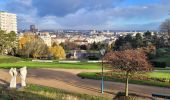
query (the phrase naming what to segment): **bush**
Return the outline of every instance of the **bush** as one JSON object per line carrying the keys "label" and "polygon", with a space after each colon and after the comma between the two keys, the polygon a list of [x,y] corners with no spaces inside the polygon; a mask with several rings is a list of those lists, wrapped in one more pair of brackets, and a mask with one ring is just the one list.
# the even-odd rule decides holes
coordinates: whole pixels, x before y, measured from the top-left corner
{"label": "bush", "polygon": [[92,55],[94,56],[88,56],[88,59],[91,60],[99,60],[99,57]]}
{"label": "bush", "polygon": [[166,62],[153,61],[151,62],[154,67],[163,68],[167,67],[166,66]]}
{"label": "bush", "polygon": [[167,54],[167,49],[163,48],[160,48],[156,50],[156,56],[159,57],[160,57]]}
{"label": "bush", "polygon": [[156,55],[151,53],[147,55],[149,59],[153,59],[156,58]]}

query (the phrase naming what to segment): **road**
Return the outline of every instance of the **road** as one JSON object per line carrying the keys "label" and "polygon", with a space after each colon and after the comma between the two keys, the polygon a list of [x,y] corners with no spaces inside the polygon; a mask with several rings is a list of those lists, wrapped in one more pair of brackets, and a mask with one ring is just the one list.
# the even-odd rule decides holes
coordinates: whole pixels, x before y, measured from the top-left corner
{"label": "road", "polygon": [[[111,98],[113,97],[119,92],[124,90],[124,85],[123,83],[115,82],[111,82],[105,81],[104,84],[104,94],[102,95],[100,92],[100,85],[101,81],[99,80],[82,79],[75,74],[77,74],[81,72],[95,72],[100,70],[92,70],[74,69],[28,69],[28,75],[27,82],[29,83],[52,87],[61,89],[72,92],[81,93],[100,96],[104,96]],[[143,97],[151,97],[152,92],[153,93],[170,94],[170,88],[155,87],[151,86],[137,85],[133,84],[129,84],[129,92],[141,95]],[[10,80],[10,76],[7,69],[0,69],[0,82],[6,81],[9,82]],[[18,83],[20,80],[18,76],[17,81]]]}

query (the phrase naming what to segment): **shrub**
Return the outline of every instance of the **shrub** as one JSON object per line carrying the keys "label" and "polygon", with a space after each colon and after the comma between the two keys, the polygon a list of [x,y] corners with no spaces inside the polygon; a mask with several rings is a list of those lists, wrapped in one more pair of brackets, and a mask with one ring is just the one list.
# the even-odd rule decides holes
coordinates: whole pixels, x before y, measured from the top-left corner
{"label": "shrub", "polygon": [[98,57],[94,55],[92,56],[88,56],[88,59],[91,60],[99,60],[99,57]]}
{"label": "shrub", "polygon": [[162,55],[166,55],[167,52],[165,48],[159,48],[158,50],[157,48],[156,55],[157,57],[161,57]]}
{"label": "shrub", "polygon": [[153,59],[156,58],[156,55],[152,53],[150,53],[147,55],[149,59]]}
{"label": "shrub", "polygon": [[167,67],[166,66],[166,62],[154,61],[151,62],[154,67],[163,68]]}

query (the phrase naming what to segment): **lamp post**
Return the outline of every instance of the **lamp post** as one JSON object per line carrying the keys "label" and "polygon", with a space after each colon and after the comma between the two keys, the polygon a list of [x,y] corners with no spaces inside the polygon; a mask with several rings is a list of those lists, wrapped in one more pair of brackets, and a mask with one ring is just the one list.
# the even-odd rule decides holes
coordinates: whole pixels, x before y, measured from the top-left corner
{"label": "lamp post", "polygon": [[104,70],[103,67],[103,57],[105,53],[105,49],[101,49],[100,52],[102,56],[102,72],[101,85],[101,92],[103,95],[104,91],[104,84],[103,73],[104,75],[103,70]]}

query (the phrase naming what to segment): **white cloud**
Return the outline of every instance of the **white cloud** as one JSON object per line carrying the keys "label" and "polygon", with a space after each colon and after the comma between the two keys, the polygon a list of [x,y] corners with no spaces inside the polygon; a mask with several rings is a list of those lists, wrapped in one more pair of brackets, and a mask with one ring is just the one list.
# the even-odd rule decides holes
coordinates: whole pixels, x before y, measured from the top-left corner
{"label": "white cloud", "polygon": [[[74,12],[68,13],[64,16],[59,16],[51,15],[46,12],[48,14],[45,16],[40,16],[38,12],[39,12],[39,9],[35,6],[32,5],[33,1],[31,0],[15,0],[12,2],[7,2],[6,7],[8,11],[12,12],[17,13],[18,17],[18,25],[20,29],[26,28],[30,28],[29,27],[30,24],[34,24],[38,26],[41,29],[59,29],[63,28],[70,29],[90,29],[94,28],[99,29],[97,28],[107,29],[105,28],[112,29],[118,29],[122,28],[123,29],[134,28],[135,26],[142,29],[145,28],[156,28],[156,24],[159,22],[163,21],[168,16],[168,12],[170,5],[170,1],[166,0],[166,4],[160,3],[161,4],[153,3],[155,4],[135,5],[128,5],[123,7],[118,5],[113,7],[104,5],[104,8],[101,4],[101,0],[95,5],[94,9],[90,9],[88,6],[86,7],[83,5],[84,8],[80,8],[75,10]],[[8,5],[10,5],[15,2],[15,4],[11,6]],[[79,0],[73,0],[76,2]],[[153,22],[155,22],[155,25],[153,25]],[[106,3],[107,5],[110,1]],[[69,9],[69,7],[66,8]],[[50,6],[45,6],[48,7]]]}

